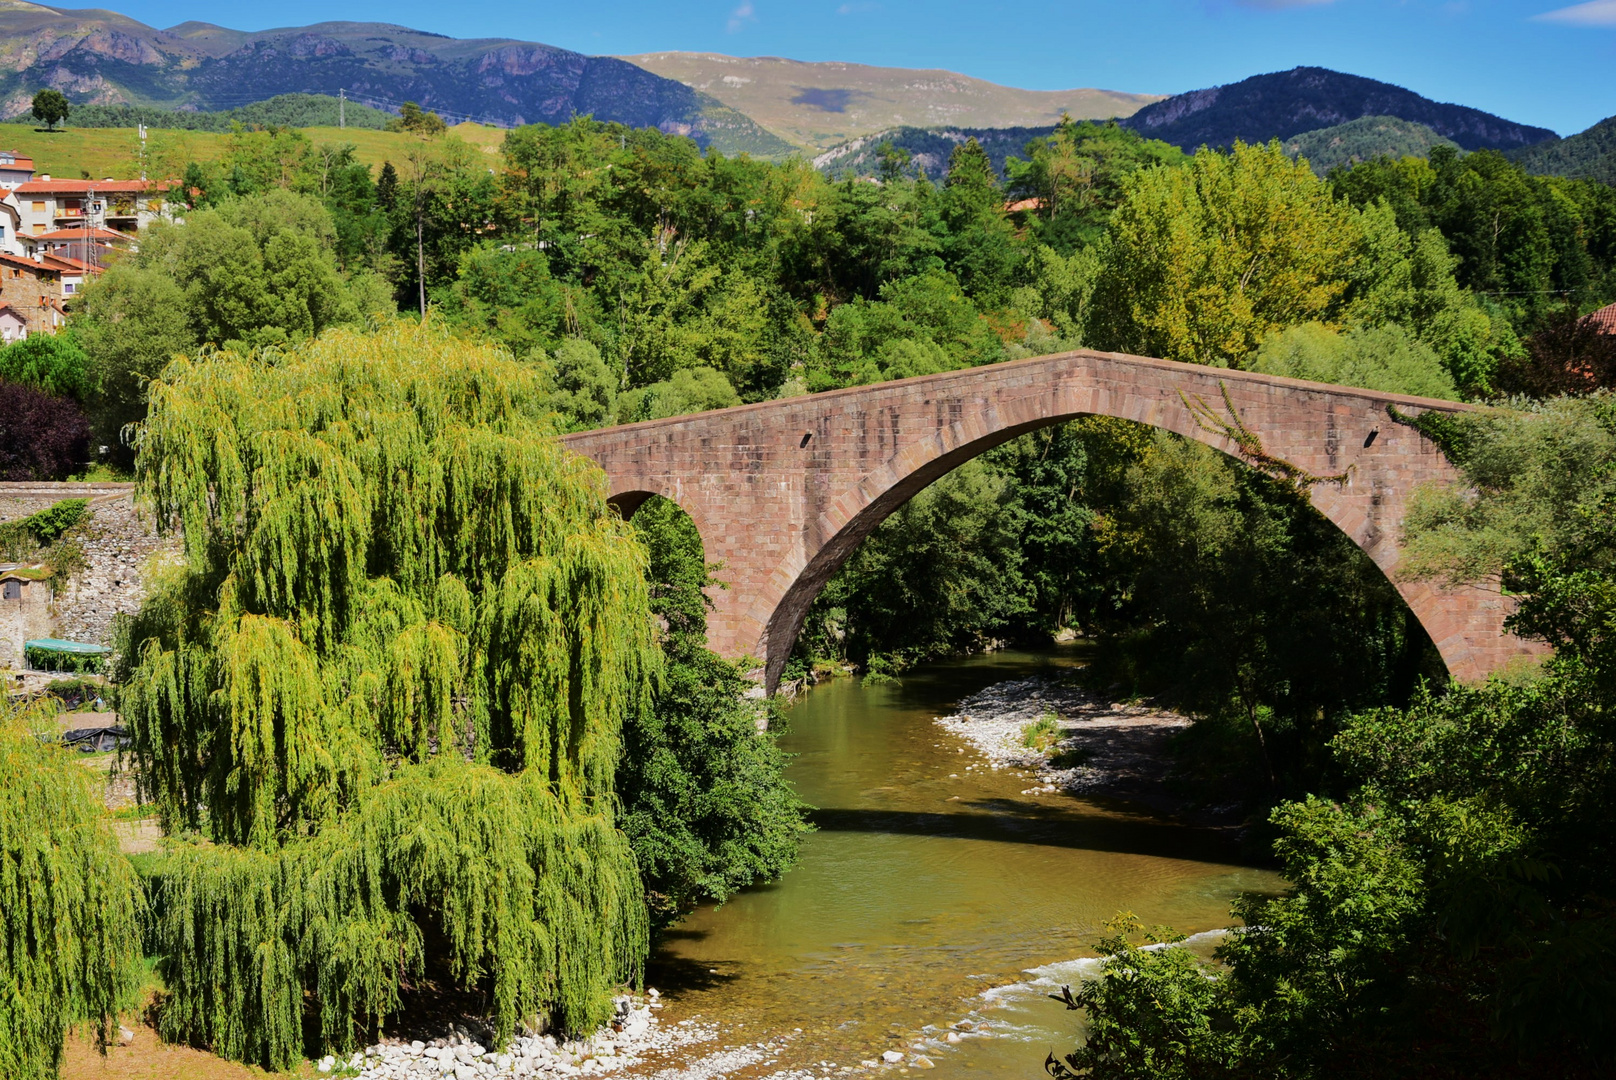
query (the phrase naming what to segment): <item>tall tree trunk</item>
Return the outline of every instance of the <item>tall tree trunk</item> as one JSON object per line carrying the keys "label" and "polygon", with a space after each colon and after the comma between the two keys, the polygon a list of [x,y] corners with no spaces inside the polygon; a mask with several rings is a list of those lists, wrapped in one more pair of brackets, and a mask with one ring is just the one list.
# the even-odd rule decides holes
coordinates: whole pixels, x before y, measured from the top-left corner
{"label": "tall tree trunk", "polygon": [[422,214],[418,208],[417,215],[417,257],[419,309],[421,320],[425,321],[424,266],[423,226]]}

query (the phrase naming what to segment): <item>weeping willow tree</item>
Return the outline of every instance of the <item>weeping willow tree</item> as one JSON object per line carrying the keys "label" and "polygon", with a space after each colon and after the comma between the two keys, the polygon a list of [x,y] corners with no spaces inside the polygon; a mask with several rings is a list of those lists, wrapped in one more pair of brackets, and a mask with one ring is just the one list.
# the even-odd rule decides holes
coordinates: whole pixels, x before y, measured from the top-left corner
{"label": "weeping willow tree", "polygon": [[107,826],[104,811],[90,788],[90,774],[65,750],[41,739],[32,728],[34,718],[0,698],[0,1075],[10,1080],[39,1080],[56,1077],[68,1029],[80,1023],[92,1024],[103,1048],[111,1036],[120,1005],[126,1004],[140,973],[138,907],[139,892],[133,872]]}
{"label": "weeping willow tree", "polygon": [[623,722],[648,707],[658,660],[640,545],[607,508],[602,474],[546,437],[546,397],[531,369],[428,328],[332,334],[292,351],[176,360],[151,388],[149,415],[138,435],[137,482],[161,521],[181,527],[184,554],[123,632],[120,702],[146,789],[175,843],[152,885],[155,943],[169,996],[159,1015],[162,1034],[278,1070],[306,1051],[305,1031],[329,1049],[347,1050],[399,1007],[401,986],[426,976],[484,993],[499,1037],[541,1017],[572,1031],[604,1021],[613,984],[637,977],[648,944],[644,898],[634,858],[616,823],[613,783]]}

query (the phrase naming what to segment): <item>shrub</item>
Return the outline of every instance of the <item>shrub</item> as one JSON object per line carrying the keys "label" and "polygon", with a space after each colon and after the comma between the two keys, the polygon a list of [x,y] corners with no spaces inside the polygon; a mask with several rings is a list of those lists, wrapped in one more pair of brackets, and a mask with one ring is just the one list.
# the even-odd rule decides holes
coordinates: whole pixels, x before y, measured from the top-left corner
{"label": "shrub", "polygon": [[1060,737],[1059,717],[1051,710],[1045,712],[1039,719],[1023,726],[1021,743],[1023,747],[1043,752],[1053,747]]}
{"label": "shrub", "polygon": [[25,549],[45,547],[55,542],[71,529],[83,522],[88,517],[88,499],[68,499],[58,501],[48,508],[14,521],[0,523],[0,557],[23,558]]}
{"label": "shrub", "polygon": [[71,399],[53,396],[34,387],[8,382],[0,382],[0,481],[48,481],[64,479],[86,463],[89,455],[90,427],[83,409]]}
{"label": "shrub", "polygon": [[94,384],[89,357],[72,336],[65,332],[57,334],[35,334],[22,340],[0,348],[0,381],[32,386],[54,396],[71,398],[81,403],[86,402],[93,390]]}

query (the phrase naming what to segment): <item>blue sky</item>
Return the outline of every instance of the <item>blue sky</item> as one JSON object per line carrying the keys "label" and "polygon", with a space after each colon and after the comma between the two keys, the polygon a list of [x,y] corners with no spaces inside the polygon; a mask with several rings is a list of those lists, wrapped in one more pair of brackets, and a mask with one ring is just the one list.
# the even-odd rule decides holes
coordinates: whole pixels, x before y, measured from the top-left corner
{"label": "blue sky", "polygon": [[704,0],[599,0],[539,3],[499,0],[447,5],[438,0],[281,0],[273,5],[221,6],[214,0],[101,0],[107,6],[158,27],[194,18],[248,30],[336,19],[389,21],[458,37],[495,36],[539,41],[589,53],[624,54],[668,50],[693,50],[954,70],[1009,85],[1045,89],[1085,86],[1170,94],[1309,63],[1397,83],[1433,98],[1465,104],[1570,134],[1616,112],[1616,0],[1594,0],[1569,6],[1549,0],[1158,0],[1113,2],[1026,0],[1013,6],[960,0]]}

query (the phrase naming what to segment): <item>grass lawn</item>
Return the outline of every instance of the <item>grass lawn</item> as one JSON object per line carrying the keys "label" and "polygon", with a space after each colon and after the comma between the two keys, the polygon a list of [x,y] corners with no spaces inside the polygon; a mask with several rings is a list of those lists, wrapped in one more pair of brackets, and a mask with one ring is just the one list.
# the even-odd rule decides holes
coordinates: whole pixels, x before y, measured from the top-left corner
{"label": "grass lawn", "polygon": [[[46,173],[57,178],[132,178],[139,175],[138,137],[134,128],[67,128],[51,133],[27,124],[0,124],[0,150],[10,150],[34,158],[37,177]],[[377,169],[384,160],[398,159],[417,136],[405,133],[353,128],[317,127],[303,129],[315,146],[327,143],[353,143],[357,160]],[[148,129],[148,159],[173,162],[218,160],[224,152],[226,134],[165,129]],[[469,123],[450,128],[453,135],[496,155],[505,135],[504,129]]]}

